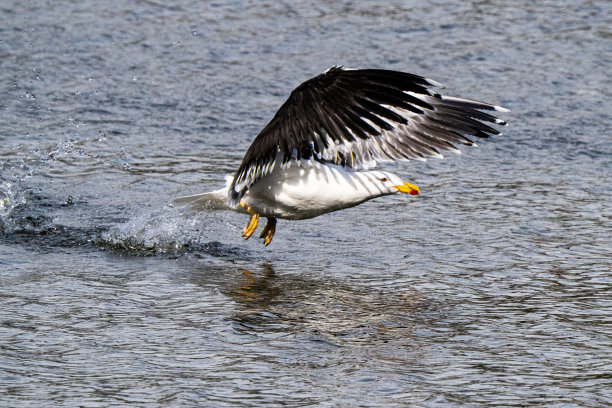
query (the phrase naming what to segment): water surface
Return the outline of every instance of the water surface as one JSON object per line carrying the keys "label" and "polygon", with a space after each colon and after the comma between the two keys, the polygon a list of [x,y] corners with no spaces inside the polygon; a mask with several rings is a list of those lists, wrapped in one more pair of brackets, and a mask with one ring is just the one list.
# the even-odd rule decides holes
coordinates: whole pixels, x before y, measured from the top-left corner
{"label": "water surface", "polygon": [[[507,2],[413,2],[213,3],[184,0],[169,6],[156,2],[85,2],[7,2],[0,9],[0,315],[0,402],[6,406],[420,406],[427,407],[486,406],[606,407],[612,404],[612,209],[612,166],[610,70],[612,6],[607,1]],[[429,76],[447,85],[445,92],[510,107],[504,134],[445,159],[383,166],[422,188],[420,197],[384,197],[351,209],[300,222],[279,221],[274,242],[265,249],[257,239],[243,241],[239,234],[248,217],[228,212],[193,214],[168,205],[172,198],[218,188],[237,167],[251,141],[296,85],[333,65],[395,69]]]}

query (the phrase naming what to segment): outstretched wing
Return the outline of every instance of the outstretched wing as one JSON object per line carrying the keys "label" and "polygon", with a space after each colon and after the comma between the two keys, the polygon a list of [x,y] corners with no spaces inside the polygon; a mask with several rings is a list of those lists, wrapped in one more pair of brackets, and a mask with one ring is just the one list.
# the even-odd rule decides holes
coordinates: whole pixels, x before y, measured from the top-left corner
{"label": "outstretched wing", "polygon": [[357,169],[364,169],[375,166],[377,162],[414,159],[421,160],[431,156],[441,156],[442,151],[458,151],[454,144],[473,145],[468,136],[485,137],[500,132],[482,122],[506,125],[504,121],[482,111],[508,111],[501,107],[471,100],[443,96],[428,89],[441,85],[429,79],[408,73],[378,69],[348,70],[339,67],[333,67],[322,74],[303,83],[294,90],[272,119],[255,139],[246,153],[229,189],[230,206],[235,205],[249,188],[260,179],[271,172],[275,165],[284,165],[297,160],[314,160]]}

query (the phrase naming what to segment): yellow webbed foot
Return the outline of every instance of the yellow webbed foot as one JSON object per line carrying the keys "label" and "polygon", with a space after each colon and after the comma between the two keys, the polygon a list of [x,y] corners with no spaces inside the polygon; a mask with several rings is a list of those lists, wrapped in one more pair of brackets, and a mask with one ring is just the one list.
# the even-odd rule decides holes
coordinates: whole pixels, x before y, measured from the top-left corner
{"label": "yellow webbed foot", "polygon": [[258,223],[259,215],[258,213],[252,212],[250,216],[249,222],[242,232],[242,236],[246,239],[247,239],[252,235],[256,228]]}
{"label": "yellow webbed foot", "polygon": [[264,245],[267,246],[271,241],[275,233],[276,222],[277,222],[276,218],[267,218],[267,223],[266,225],[262,231],[260,238],[264,238]]}
{"label": "yellow webbed foot", "polygon": [[249,213],[250,217],[249,221],[246,227],[242,231],[242,235],[246,240],[252,235],[256,228],[258,223],[259,214],[252,210],[244,201],[240,201],[240,205]]}

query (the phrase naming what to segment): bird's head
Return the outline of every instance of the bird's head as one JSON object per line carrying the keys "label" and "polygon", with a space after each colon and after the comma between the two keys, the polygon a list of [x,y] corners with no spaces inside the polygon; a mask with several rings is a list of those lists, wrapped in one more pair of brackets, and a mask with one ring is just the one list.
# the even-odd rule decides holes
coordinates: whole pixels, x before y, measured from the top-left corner
{"label": "bird's head", "polygon": [[388,192],[388,194],[407,193],[413,195],[418,195],[420,191],[419,187],[415,185],[402,181],[397,175],[390,173],[386,172],[374,171],[373,174],[379,181],[382,189]]}

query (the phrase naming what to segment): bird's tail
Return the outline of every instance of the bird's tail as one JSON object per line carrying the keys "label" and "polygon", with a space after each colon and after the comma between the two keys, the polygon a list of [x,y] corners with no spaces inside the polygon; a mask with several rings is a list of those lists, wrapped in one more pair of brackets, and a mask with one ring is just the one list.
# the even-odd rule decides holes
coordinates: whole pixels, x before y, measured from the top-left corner
{"label": "bird's tail", "polygon": [[172,203],[179,206],[188,206],[192,209],[197,211],[206,210],[225,210],[229,209],[227,201],[228,193],[228,187],[224,187],[224,188],[200,194],[181,197],[174,199]]}

